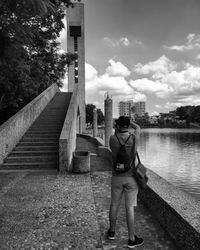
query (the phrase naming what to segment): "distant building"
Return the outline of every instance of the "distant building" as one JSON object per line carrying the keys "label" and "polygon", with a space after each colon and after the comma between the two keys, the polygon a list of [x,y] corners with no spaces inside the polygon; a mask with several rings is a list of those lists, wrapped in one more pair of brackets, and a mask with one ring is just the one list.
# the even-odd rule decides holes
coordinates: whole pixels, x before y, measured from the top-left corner
{"label": "distant building", "polygon": [[144,102],[136,102],[138,103],[134,103],[134,113],[139,116],[144,116],[144,115],[146,111],[146,103]]}
{"label": "distant building", "polygon": [[122,101],[120,102],[119,103],[119,115],[122,116],[126,116],[130,117],[132,116],[131,113],[131,109],[133,105],[133,101]]}

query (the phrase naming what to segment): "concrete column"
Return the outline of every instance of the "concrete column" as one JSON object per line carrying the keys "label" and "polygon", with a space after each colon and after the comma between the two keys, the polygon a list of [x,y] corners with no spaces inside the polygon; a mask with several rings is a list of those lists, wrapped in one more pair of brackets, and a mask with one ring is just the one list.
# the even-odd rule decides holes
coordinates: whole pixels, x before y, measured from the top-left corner
{"label": "concrete column", "polygon": [[82,132],[82,129],[80,128],[82,128],[81,124],[82,120],[80,115],[79,117],[79,134],[83,133]]}
{"label": "concrete column", "polygon": [[85,95],[85,39],[84,16],[84,4],[82,3],[74,2],[74,7],[69,7],[67,10],[67,51],[78,55],[78,59],[72,64],[74,65],[70,65],[68,75],[68,90],[69,92],[73,92],[75,83],[76,84],[78,84],[78,93],[81,121],[81,127],[80,129],[81,133],[85,131]]}
{"label": "concrete column", "polygon": [[112,134],[113,130],[113,114],[112,105],[112,101],[111,97],[107,94],[106,99],[104,101],[105,117],[105,146],[108,147],[109,147],[109,139]]}
{"label": "concrete column", "polygon": [[97,110],[96,107],[93,111],[93,137],[97,137],[98,128],[97,127]]}

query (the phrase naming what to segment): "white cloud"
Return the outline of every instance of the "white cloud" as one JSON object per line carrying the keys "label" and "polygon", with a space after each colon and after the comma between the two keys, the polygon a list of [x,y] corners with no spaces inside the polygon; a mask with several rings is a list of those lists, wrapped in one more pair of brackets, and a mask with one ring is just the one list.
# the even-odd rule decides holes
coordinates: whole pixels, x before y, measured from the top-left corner
{"label": "white cloud", "polygon": [[[170,101],[166,103],[165,108],[171,109],[179,106],[190,105],[196,105],[200,103],[200,67],[187,63],[183,63],[179,65],[174,62],[170,61],[167,57],[163,56],[155,61],[148,63],[144,65],[140,64],[135,65],[134,70],[135,72],[146,75],[148,74],[148,77],[143,78],[130,81],[130,85],[136,90],[140,92],[148,94],[153,94],[158,97]],[[193,36],[191,35],[187,40],[192,40]]]}
{"label": "white cloud", "polygon": [[85,63],[85,78],[86,82],[90,82],[93,81],[97,78],[97,72],[95,68],[91,65],[87,63]]}
{"label": "white cloud", "polygon": [[154,61],[148,62],[148,63],[143,65],[140,63],[136,64],[133,69],[133,72],[135,72],[139,74],[146,74],[144,75],[152,74],[152,78],[157,79],[161,78],[165,75],[171,71],[176,68],[176,64],[168,59],[165,55],[162,55],[160,58]]}
{"label": "white cloud", "polygon": [[138,45],[143,45],[142,41],[136,40],[134,40],[134,43]]}
{"label": "white cloud", "polygon": [[107,37],[104,37],[103,39],[106,45],[108,45],[110,47],[116,47],[117,46],[116,42],[115,42],[111,39]]}
{"label": "white cloud", "polygon": [[68,74],[66,71],[65,76],[62,82],[63,82],[63,88],[62,86],[61,91],[66,92],[68,91]]}
{"label": "white cloud", "polygon": [[159,115],[159,112],[158,111],[154,111],[150,113],[150,116],[155,116]]}
{"label": "white cloud", "polygon": [[166,46],[165,44],[164,48],[168,50],[173,50],[181,52],[190,50],[199,49],[200,49],[200,34],[196,34],[192,33],[190,34],[188,34],[187,39],[186,37],[187,41],[186,44],[182,45],[178,45]]}
{"label": "white cloud", "polygon": [[157,105],[154,106],[159,109],[163,106],[157,104]]}
{"label": "white cloud", "polygon": [[130,44],[130,42],[128,38],[126,37],[121,37],[119,41],[119,43],[125,46],[129,46]]}
{"label": "white cloud", "polygon": [[142,42],[136,39],[132,41],[131,41],[126,37],[121,37],[117,39],[113,39],[108,37],[104,37],[103,39],[106,45],[110,47],[114,47],[112,48],[123,46],[127,47],[131,45],[136,46],[136,45],[141,46],[142,44]]}
{"label": "white cloud", "polygon": [[107,67],[106,72],[108,75],[113,76],[120,76],[125,77],[129,76],[131,72],[129,71],[127,67],[120,62],[118,62],[120,61],[116,62],[112,59],[109,60],[110,66]]}
{"label": "white cloud", "polygon": [[58,41],[61,42],[62,40],[66,40],[67,36],[67,29],[66,22],[67,24],[66,18],[65,16],[62,20],[63,24],[64,24],[64,28],[60,31]]}
{"label": "white cloud", "polygon": [[66,53],[63,49],[59,49],[57,53],[59,54],[63,54]]}
{"label": "white cloud", "polygon": [[103,39],[106,44],[111,47],[113,47],[126,46],[126,47],[130,45],[130,42],[128,38],[126,37],[122,37],[118,39],[112,39],[108,37],[104,37]]}
{"label": "white cloud", "polygon": [[167,102],[164,106],[165,108],[170,110],[174,110],[178,107],[181,107],[179,106],[184,105],[180,102]]}
{"label": "white cloud", "polygon": [[172,91],[167,84],[159,82],[160,81],[155,81],[145,78],[141,78],[143,79],[132,80],[130,81],[130,85],[135,89],[138,91],[145,93],[153,93],[157,96],[161,98],[166,96],[168,93]]}
{"label": "white cloud", "polygon": [[[118,116],[118,102],[121,100],[145,101],[149,102],[153,99],[158,98],[162,98],[162,103],[167,102],[160,107],[158,101],[153,109],[161,111],[165,108],[171,110],[175,110],[178,106],[191,105],[200,105],[200,67],[189,64],[182,64],[180,69],[174,62],[170,61],[166,56],[162,56],[158,60],[142,65],[139,69],[138,65],[133,68],[137,68],[139,73],[146,73],[144,78],[127,80],[126,77],[130,75],[129,69],[119,61],[115,61],[111,58],[108,62],[109,64],[104,73],[100,74],[98,72],[93,66],[87,63],[85,65],[86,87],[86,103],[92,103],[103,110],[104,96],[106,92],[109,92],[113,99],[115,117]],[[64,89],[67,89],[67,74],[64,83]],[[158,78],[156,74],[160,74]]]}
{"label": "white cloud", "polygon": [[110,66],[108,66],[103,74],[99,75],[96,69],[91,65],[87,63],[85,64],[86,84],[86,103],[91,103],[95,104],[99,108],[103,109],[104,96],[107,91],[113,98],[115,106],[114,109],[114,117],[118,116],[118,101],[123,100],[132,100],[136,102],[139,101],[146,101],[146,97],[145,94],[135,90],[130,86],[128,81],[124,78],[130,74],[130,72],[127,67],[126,67],[120,62],[115,62],[113,59],[109,60]]}
{"label": "white cloud", "polygon": [[185,69],[181,71],[177,72],[178,71],[173,71],[163,77],[162,82],[166,84],[172,88],[173,90],[173,94],[176,95],[186,95],[194,93],[200,92],[200,67],[195,66],[188,64],[187,64]]}

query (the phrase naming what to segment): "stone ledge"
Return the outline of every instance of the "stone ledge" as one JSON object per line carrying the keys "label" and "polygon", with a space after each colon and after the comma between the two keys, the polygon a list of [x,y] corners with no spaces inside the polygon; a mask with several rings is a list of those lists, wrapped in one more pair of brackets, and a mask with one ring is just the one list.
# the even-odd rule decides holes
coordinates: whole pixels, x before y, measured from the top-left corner
{"label": "stone ledge", "polygon": [[95,144],[95,146],[99,147],[97,146],[103,146],[104,145],[104,141],[99,137],[92,137],[91,135],[85,134],[79,134],[76,136],[80,137],[85,138],[89,141]]}
{"label": "stone ledge", "polygon": [[77,122],[77,115],[79,107],[78,102],[78,85],[76,85],[73,90],[68,109],[66,114],[61,133],[59,139],[59,170],[62,174],[63,173],[67,171],[71,171],[72,165],[72,156],[76,146],[76,142]]}
{"label": "stone ledge", "polygon": [[200,243],[200,206],[199,202],[192,197],[186,193],[177,188],[168,182],[152,171],[148,169],[148,173],[149,181],[148,186],[145,191],[139,191],[139,197],[156,218],[169,234],[173,238],[180,249],[192,249],[196,250],[199,249]]}
{"label": "stone ledge", "polygon": [[105,146],[104,145],[104,140],[102,138],[98,137],[94,137],[90,135],[84,134],[78,134],[79,137],[85,138],[92,143],[94,143],[97,148],[98,156],[108,160],[111,161],[111,152],[109,148]]}

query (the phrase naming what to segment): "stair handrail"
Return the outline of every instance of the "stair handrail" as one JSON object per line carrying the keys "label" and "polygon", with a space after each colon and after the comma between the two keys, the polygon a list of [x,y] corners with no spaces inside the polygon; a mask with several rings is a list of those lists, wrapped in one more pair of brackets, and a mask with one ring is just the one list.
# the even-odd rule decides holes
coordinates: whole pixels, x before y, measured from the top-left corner
{"label": "stair handrail", "polygon": [[74,87],[74,88],[65,119],[59,140],[59,171],[62,172],[70,171],[71,169],[72,156],[76,146],[76,142],[77,122],[77,115],[79,106],[78,101],[78,91],[79,87],[77,83]]}

